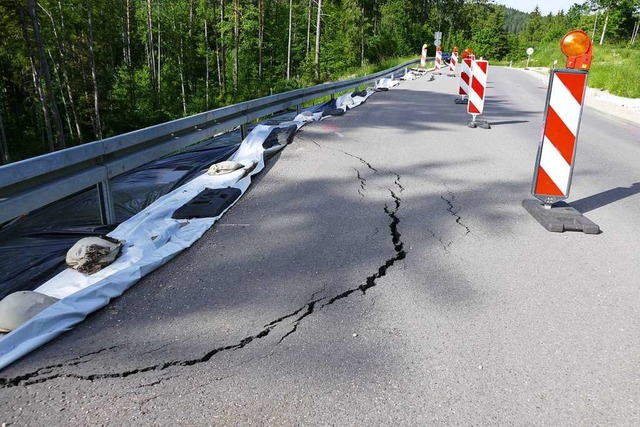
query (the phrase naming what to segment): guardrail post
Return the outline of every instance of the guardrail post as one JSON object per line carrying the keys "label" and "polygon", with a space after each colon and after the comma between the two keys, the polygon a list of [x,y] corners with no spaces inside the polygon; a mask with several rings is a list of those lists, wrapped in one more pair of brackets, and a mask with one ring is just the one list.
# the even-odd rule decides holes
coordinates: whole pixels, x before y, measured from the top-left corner
{"label": "guardrail post", "polygon": [[298,104],[296,106],[296,116],[300,114],[301,112],[301,106],[302,105]]}
{"label": "guardrail post", "polygon": [[108,179],[97,184],[96,187],[98,193],[101,222],[103,225],[116,224],[116,219],[115,208],[109,181]]}
{"label": "guardrail post", "polygon": [[247,136],[248,134],[248,128],[246,123],[240,126],[241,133],[241,137],[243,141]]}

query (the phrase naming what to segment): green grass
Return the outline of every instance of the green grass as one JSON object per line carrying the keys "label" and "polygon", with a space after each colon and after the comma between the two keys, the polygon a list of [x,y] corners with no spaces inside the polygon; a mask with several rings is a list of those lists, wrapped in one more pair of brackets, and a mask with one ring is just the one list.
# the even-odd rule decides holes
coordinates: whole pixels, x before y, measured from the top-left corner
{"label": "green grass", "polygon": [[[593,54],[592,65],[589,73],[588,86],[594,88],[603,89],[614,95],[630,98],[640,98],[640,60],[640,51],[638,47],[618,46],[605,45],[601,46],[595,45]],[[566,60],[559,47],[559,43],[553,43],[537,47],[529,63],[529,67],[553,67],[554,60],[558,60],[558,68],[563,68]],[[525,67],[526,59],[512,62],[513,67]],[[506,63],[502,62],[502,65],[509,65]]]}

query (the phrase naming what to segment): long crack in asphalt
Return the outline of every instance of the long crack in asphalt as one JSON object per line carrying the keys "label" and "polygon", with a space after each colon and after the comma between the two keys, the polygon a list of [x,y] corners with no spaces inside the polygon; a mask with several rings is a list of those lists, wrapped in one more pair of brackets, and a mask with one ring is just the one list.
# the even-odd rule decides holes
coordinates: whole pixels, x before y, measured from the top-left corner
{"label": "long crack in asphalt", "polygon": [[[400,181],[402,176],[395,174],[395,182],[396,190],[389,189],[393,202],[391,207],[386,203],[383,210],[390,220],[389,227],[395,254],[385,261],[374,274],[367,277],[364,283],[330,298],[326,297],[312,299],[319,293],[314,293],[311,300],[302,307],[267,324],[259,333],[244,338],[235,344],[215,348],[199,358],[166,362],[136,369],[121,372],[80,375],[72,373],[59,373],[48,375],[52,370],[76,365],[82,362],[64,363],[43,368],[11,378],[0,378],[0,388],[7,388],[37,384],[56,379],[67,378],[91,381],[119,378],[123,378],[154,371],[162,371],[172,367],[185,367],[207,362],[220,352],[240,350],[255,340],[261,339],[269,335],[272,330],[288,319],[295,318],[290,329],[280,338],[279,343],[283,342],[287,337],[296,332],[300,323],[314,312],[350,296],[358,291],[363,295],[371,288],[377,285],[377,280],[385,276],[388,270],[397,262],[405,258],[406,254],[399,229],[400,220],[398,214],[402,202],[400,194],[405,190]],[[342,153],[357,159],[375,173],[379,171],[363,159],[347,152]],[[109,349],[105,348],[77,358],[77,360]],[[363,185],[363,181],[358,170],[358,177]]]}
{"label": "long crack in asphalt", "polygon": [[455,196],[452,191],[447,188],[448,196],[450,197],[441,196],[441,199],[445,201],[448,206],[447,210],[451,215],[455,217],[456,223],[462,227],[466,230],[465,235],[471,233],[470,228],[462,222],[462,218],[459,214],[459,210],[456,210],[453,203],[455,199]]}

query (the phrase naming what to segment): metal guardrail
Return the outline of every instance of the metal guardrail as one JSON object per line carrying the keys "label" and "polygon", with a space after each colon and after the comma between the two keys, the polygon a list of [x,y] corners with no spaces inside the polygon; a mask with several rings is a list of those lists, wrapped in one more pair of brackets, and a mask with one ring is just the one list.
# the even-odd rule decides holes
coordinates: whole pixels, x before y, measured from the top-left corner
{"label": "metal guardrail", "polygon": [[0,224],[93,186],[97,187],[100,203],[100,214],[104,224],[115,224],[115,212],[109,184],[110,179],[157,159],[241,125],[244,139],[247,123],[293,107],[299,109],[303,103],[328,95],[358,87],[394,74],[418,62],[414,60],[377,73],[349,80],[323,84],[265,97],[217,109],[93,142],[13,163],[0,167]]}

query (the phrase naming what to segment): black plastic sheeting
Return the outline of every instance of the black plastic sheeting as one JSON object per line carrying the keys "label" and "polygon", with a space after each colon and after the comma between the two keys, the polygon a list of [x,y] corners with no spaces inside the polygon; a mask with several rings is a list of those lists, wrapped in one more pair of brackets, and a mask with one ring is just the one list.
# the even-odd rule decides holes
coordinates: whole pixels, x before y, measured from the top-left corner
{"label": "black plastic sheeting", "polygon": [[232,132],[194,146],[185,151],[157,160],[111,180],[111,186],[116,212],[117,224],[101,226],[98,208],[98,196],[95,189],[90,189],[30,213],[0,230],[0,299],[13,292],[24,290],[33,290],[66,268],[65,259],[66,253],[80,238],[107,234],[118,225],[144,209],[156,200],[204,172],[212,164],[228,159],[237,149],[241,141],[240,132]]}
{"label": "black plastic sheeting", "polygon": [[[67,252],[80,238],[106,234],[148,206],[159,198],[203,173],[213,164],[228,159],[237,149],[241,142],[240,131],[234,131],[195,145],[179,153],[157,160],[111,180],[111,188],[115,206],[117,224],[101,225],[98,208],[98,195],[96,189],[90,189],[32,212],[28,215],[4,225],[0,230],[0,301],[7,295],[17,291],[33,290],[66,268],[65,259]],[[265,160],[279,150],[270,150],[277,145],[285,145],[292,142],[296,126],[292,126],[273,130],[263,144],[265,150]],[[309,108],[312,113],[326,112],[323,116],[330,114],[343,114],[342,110],[336,108],[336,100],[332,100]],[[295,112],[286,112],[263,123],[273,125],[293,120]]]}

